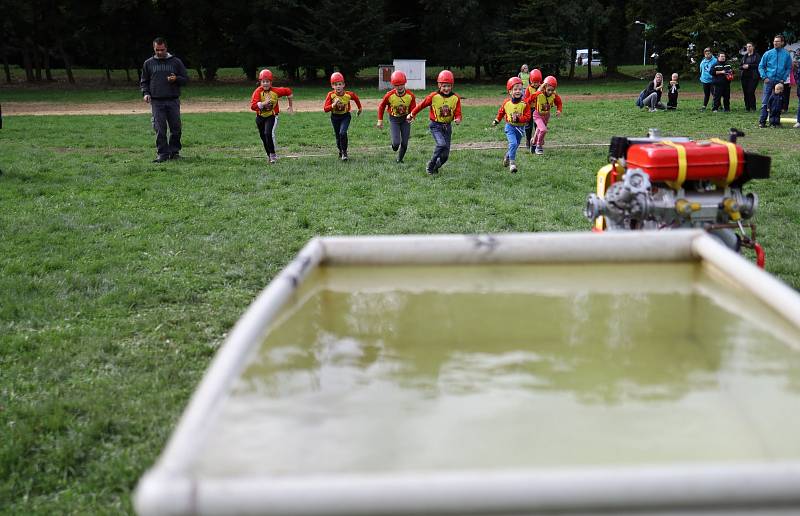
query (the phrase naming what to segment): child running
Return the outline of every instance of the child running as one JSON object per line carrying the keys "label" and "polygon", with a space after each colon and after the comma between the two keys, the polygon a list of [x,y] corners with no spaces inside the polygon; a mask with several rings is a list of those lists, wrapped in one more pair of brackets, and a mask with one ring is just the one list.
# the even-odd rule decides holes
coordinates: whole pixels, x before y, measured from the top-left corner
{"label": "child running", "polygon": [[507,89],[510,98],[501,105],[495,118],[491,124],[497,125],[504,116],[506,121],[505,128],[505,132],[508,142],[508,150],[503,159],[503,166],[509,168],[510,173],[516,173],[517,169],[516,162],[516,153],[524,137],[524,129],[531,118],[531,112],[530,105],[523,98],[523,81],[518,77],[511,77],[507,82]]}
{"label": "child running", "polygon": [[407,150],[410,134],[410,124],[406,117],[416,106],[415,95],[406,89],[407,78],[404,72],[397,70],[392,73],[390,78],[391,84],[396,87],[389,91],[380,102],[377,109],[377,127],[383,129],[383,111],[388,108],[390,117],[390,126],[391,146],[393,151],[398,152],[396,163],[402,163]]}
{"label": "child running", "polygon": [[[526,103],[530,104],[534,94],[539,90],[542,80],[542,72],[538,69],[533,69],[529,76],[529,85],[525,90],[525,94],[523,99]],[[534,148],[529,144],[532,137],[533,129],[533,118],[531,118],[525,127],[526,139],[526,148],[532,153],[534,152]]]}
{"label": "child running", "polygon": [[555,91],[557,87],[557,79],[552,76],[548,76],[544,80],[539,92],[535,93],[531,100],[532,106],[534,110],[533,115],[534,122],[536,125],[536,130],[530,144],[534,149],[535,154],[540,155],[544,153],[543,148],[545,137],[548,130],[547,125],[549,121],[552,107],[555,105],[557,110],[556,116],[560,117],[563,107],[561,99]]}
{"label": "child running", "polygon": [[348,161],[348,156],[347,152],[348,146],[348,139],[347,132],[351,121],[350,106],[351,101],[355,103],[358,109],[357,116],[362,113],[362,106],[358,97],[354,92],[345,90],[345,85],[344,76],[338,72],[334,72],[330,78],[330,83],[333,89],[327,94],[323,108],[325,112],[331,112],[331,121],[335,135],[337,147],[339,152],[339,158],[343,161]]}
{"label": "child running", "polygon": [[288,97],[288,112],[293,113],[292,90],[287,87],[272,87],[273,75],[269,69],[263,69],[259,74],[260,85],[255,89],[251,97],[251,109],[257,113],[256,124],[270,164],[274,164],[277,160],[275,137],[275,131],[277,127],[278,117],[280,110],[278,101],[279,97]]}
{"label": "child running", "polygon": [[430,131],[436,143],[431,160],[427,163],[426,172],[430,175],[436,174],[441,167],[446,163],[449,157],[452,133],[452,121],[459,125],[462,118],[460,97],[452,91],[454,80],[452,72],[448,70],[442,70],[437,77],[438,90],[429,94],[407,117],[408,121],[412,122],[419,111],[430,106],[429,117],[430,121],[429,126]]}

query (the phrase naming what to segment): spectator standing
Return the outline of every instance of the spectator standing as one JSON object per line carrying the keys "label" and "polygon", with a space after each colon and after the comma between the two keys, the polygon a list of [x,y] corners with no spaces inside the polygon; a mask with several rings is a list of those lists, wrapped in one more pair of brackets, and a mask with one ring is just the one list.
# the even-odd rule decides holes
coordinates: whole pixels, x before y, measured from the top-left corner
{"label": "spectator standing", "polygon": [[781,34],[776,34],[773,40],[773,48],[767,51],[760,60],[758,70],[760,75],[764,80],[759,127],[765,127],[768,114],[767,104],[774,90],[775,85],[784,81],[788,75],[791,69],[792,56],[783,48],[785,44],[785,37]]}
{"label": "spectator standing", "polygon": [[[793,57],[793,68],[792,75],[794,79],[796,85],[800,83],[800,46],[795,51]],[[800,128],[800,87],[795,86],[796,94],[798,98],[798,105],[796,118],[796,122],[793,127],[796,128]]]}
{"label": "spectator standing", "polygon": [[717,113],[722,107],[725,112],[730,112],[730,83],[733,79],[733,71],[731,66],[727,62],[727,55],[723,52],[719,52],[717,59],[717,63],[712,67],[712,71],[714,92],[714,97],[712,111]]}
{"label": "spectator standing", "polygon": [[713,55],[711,49],[707,47],[704,50],[704,58],[700,63],[699,67],[700,71],[700,81],[703,87],[704,96],[703,105],[700,110],[706,110],[713,87],[713,77],[711,73],[712,67],[716,64],[717,60]]}
{"label": "spectator standing", "polygon": [[[180,98],[181,87],[186,85],[188,81],[187,71],[181,60],[168,52],[166,39],[158,37],[153,40],[154,55],[143,63],[140,85],[144,102],[151,105],[153,124],[156,134],[157,157],[152,162],[159,163],[172,159],[180,159],[182,127],[180,113]],[[169,140],[166,136],[169,127]]]}
{"label": "spectator standing", "polygon": [[746,53],[742,56],[740,69],[741,83],[746,112],[756,111],[756,102],[755,93],[760,77],[758,71],[758,65],[762,56],[756,51],[752,42],[746,43]]}
{"label": "spectator standing", "polygon": [[517,76],[523,81],[523,85],[527,85],[529,82],[529,68],[527,64],[523,64],[521,67],[520,72]]}

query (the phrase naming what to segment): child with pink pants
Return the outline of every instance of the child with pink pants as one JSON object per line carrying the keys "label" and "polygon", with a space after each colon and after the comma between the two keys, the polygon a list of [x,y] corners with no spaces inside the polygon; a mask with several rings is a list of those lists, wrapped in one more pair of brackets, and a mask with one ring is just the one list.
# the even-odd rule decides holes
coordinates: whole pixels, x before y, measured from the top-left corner
{"label": "child with pink pants", "polygon": [[563,106],[560,96],[554,92],[558,84],[556,78],[552,76],[548,76],[544,80],[539,90],[532,95],[530,99],[531,107],[533,114],[533,119],[536,129],[534,135],[531,140],[531,146],[535,154],[539,155],[543,154],[543,147],[546,134],[548,130],[547,125],[549,121],[552,107],[556,107],[556,116],[560,116],[562,112]]}

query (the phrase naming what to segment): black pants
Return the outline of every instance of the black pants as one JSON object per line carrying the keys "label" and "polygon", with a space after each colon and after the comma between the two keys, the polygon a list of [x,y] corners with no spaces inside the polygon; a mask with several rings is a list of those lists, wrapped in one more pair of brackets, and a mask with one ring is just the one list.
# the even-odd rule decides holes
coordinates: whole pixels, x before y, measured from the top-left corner
{"label": "black pants", "polygon": [[721,106],[724,106],[724,111],[730,111],[730,83],[726,80],[724,83],[720,82],[714,84],[714,90],[713,110],[719,110]]}
{"label": "black pants", "polygon": [[668,92],[668,100],[667,107],[671,109],[676,109],[678,104],[678,92],[674,93]]}
{"label": "black pants", "polygon": [[276,153],[275,146],[275,129],[277,125],[277,117],[273,115],[266,117],[256,115],[256,124],[259,131],[259,135],[262,141],[265,150],[268,156]]}
{"label": "black pants", "polygon": [[[151,99],[151,108],[153,120],[153,126],[156,133],[156,146],[159,157],[168,157],[179,152],[182,148],[181,141],[182,128],[180,114],[180,100],[176,98],[174,99]],[[167,136],[167,130],[169,127],[169,139]]]}
{"label": "black pants", "polygon": [[706,107],[708,105],[710,96],[712,94],[713,90],[713,84],[711,83],[702,83],[703,85],[704,98],[703,103],[703,107]]}
{"label": "black pants", "polygon": [[754,111],[757,109],[755,92],[759,81],[759,79],[752,76],[743,76],[741,79],[741,83],[744,100],[746,111]]}
{"label": "black pants", "polygon": [[348,137],[347,133],[351,120],[351,113],[345,113],[340,115],[336,114],[331,114],[331,121],[335,135],[337,147],[340,153],[347,153],[348,145]]}

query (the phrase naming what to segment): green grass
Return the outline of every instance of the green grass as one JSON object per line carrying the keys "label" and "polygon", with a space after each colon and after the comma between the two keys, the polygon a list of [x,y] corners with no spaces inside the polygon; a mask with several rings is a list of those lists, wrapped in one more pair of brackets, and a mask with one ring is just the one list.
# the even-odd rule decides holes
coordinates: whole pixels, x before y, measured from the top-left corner
{"label": "green grass", "polygon": [[[281,154],[300,153],[326,155],[283,159],[268,167],[250,114],[184,115],[184,161],[153,165],[154,147],[148,116],[7,117],[0,133],[0,337],[0,512],[12,514],[131,512],[130,494],[139,476],[153,463],[211,358],[233,324],[261,288],[315,235],[506,232],[517,231],[586,231],[588,226],[581,213],[586,195],[593,189],[595,171],[605,163],[606,146],[557,147],[561,144],[606,144],[612,135],[641,135],[650,127],[660,127],[666,135],[723,136],[730,126],[746,128],[745,148],[774,156],[773,178],[746,186],[760,195],[759,234],[767,252],[767,270],[800,289],[800,209],[796,200],[800,149],[792,129],[757,131],[753,115],[698,113],[688,100],[681,111],[649,114],[633,108],[633,100],[568,103],[564,118],[552,121],[546,156],[519,156],[520,173],[512,177],[499,166],[503,150],[457,150],[435,180],[423,172],[433,144],[422,119],[414,125],[406,164],[395,165],[386,134],[374,128],[374,111],[353,122],[350,133],[352,162],[337,162],[329,120],[321,113],[283,115],[277,132]],[[465,123],[455,129],[453,142],[505,142],[501,129],[488,127],[496,107],[465,108]]]}

